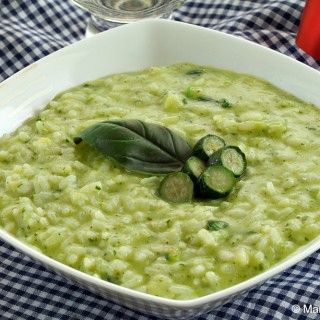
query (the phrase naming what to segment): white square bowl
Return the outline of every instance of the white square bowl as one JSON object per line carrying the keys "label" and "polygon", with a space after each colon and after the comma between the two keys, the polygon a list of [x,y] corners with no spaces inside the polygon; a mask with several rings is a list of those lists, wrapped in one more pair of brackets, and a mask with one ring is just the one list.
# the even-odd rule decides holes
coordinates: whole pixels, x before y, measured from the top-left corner
{"label": "white square bowl", "polygon": [[[24,69],[0,84],[0,134],[13,131],[26,119],[42,108],[57,94],[66,89],[109,74],[137,70],[152,66],[186,62],[216,67],[254,75],[264,79],[304,100],[320,105],[320,73],[301,63],[271,50],[242,39],[204,28],[173,21],[161,20],[146,20],[107,31],[91,38],[83,40],[60,50],[40,60]],[[72,280],[79,285],[101,295],[107,299],[138,311],[163,318],[180,319],[190,318],[212,310],[216,307],[231,300],[234,296],[255,286],[297,263],[320,248],[320,237],[313,241],[274,267],[253,278],[232,287],[197,299],[178,301],[162,298],[138,292],[98,279],[71,268],[49,258],[22,243],[0,228],[0,237],[24,253],[32,257],[48,268]]]}

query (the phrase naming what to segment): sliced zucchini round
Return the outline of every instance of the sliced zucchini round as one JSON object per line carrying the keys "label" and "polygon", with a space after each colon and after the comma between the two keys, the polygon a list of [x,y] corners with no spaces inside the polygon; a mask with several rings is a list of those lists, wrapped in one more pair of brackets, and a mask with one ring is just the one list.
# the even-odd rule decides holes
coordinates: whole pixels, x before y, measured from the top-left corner
{"label": "sliced zucchini round", "polygon": [[200,175],[202,174],[206,167],[206,163],[202,160],[199,158],[195,156],[191,156],[186,162],[181,171],[189,175],[192,180],[192,181],[196,182]]}
{"label": "sliced zucchini round", "polygon": [[217,164],[221,165],[232,171],[235,176],[236,177],[240,177],[245,172],[247,165],[247,163],[245,155],[238,146],[227,146],[219,150],[212,155],[210,157],[208,161],[208,165]]}
{"label": "sliced zucchini round", "polygon": [[198,179],[198,183],[201,196],[207,198],[216,199],[224,197],[228,195],[232,190],[236,182],[236,179],[233,173],[228,169],[221,165],[210,165],[203,173]]}
{"label": "sliced zucchini round", "polygon": [[225,146],[225,141],[220,137],[212,134],[208,134],[200,139],[195,145],[193,149],[193,155],[197,156],[198,157],[204,161],[208,161],[209,157],[215,152]]}
{"label": "sliced zucchini round", "polygon": [[160,184],[159,193],[160,197],[167,202],[178,203],[188,202],[192,200],[194,191],[194,184],[189,175],[183,172],[173,172],[166,175]]}

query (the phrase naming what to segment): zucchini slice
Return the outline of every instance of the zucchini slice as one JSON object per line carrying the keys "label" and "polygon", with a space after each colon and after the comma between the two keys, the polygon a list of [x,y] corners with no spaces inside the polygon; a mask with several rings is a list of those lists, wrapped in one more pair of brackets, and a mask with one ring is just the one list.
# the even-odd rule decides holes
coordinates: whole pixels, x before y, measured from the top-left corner
{"label": "zucchini slice", "polygon": [[209,157],[215,152],[225,146],[225,141],[220,137],[212,134],[208,134],[200,139],[195,145],[193,149],[193,155],[197,156],[198,157],[204,161],[208,161]]}
{"label": "zucchini slice", "polygon": [[189,175],[183,172],[173,172],[166,175],[160,184],[159,193],[160,197],[167,202],[178,203],[188,202],[192,200],[194,191],[194,184]]}
{"label": "zucchini slice", "polygon": [[224,197],[228,195],[232,190],[236,182],[236,179],[233,173],[228,169],[221,165],[212,165],[207,168],[199,178],[198,183],[201,196],[207,198],[216,199]]}
{"label": "zucchini slice", "polygon": [[206,167],[206,163],[202,160],[199,158],[195,156],[191,156],[186,162],[181,171],[189,175],[192,180],[192,181],[196,182],[200,175],[202,174]]}
{"label": "zucchini slice", "polygon": [[221,165],[232,171],[235,176],[236,177],[240,177],[245,172],[247,165],[247,163],[245,155],[238,146],[227,146],[219,150],[212,155],[210,157],[208,161],[208,165],[217,164]]}

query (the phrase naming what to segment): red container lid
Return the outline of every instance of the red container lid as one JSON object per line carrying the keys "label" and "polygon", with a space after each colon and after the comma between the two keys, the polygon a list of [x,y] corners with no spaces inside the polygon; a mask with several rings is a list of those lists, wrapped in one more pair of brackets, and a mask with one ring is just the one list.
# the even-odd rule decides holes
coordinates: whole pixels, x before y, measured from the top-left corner
{"label": "red container lid", "polygon": [[302,16],[300,25],[296,40],[296,44],[307,53],[316,59],[320,60],[320,0],[307,0]]}

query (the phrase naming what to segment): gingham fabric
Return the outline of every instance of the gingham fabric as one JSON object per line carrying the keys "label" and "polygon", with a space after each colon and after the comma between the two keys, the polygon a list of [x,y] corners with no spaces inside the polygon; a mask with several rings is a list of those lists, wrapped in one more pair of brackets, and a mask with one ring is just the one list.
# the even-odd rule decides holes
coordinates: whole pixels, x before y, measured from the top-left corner
{"label": "gingham fabric", "polygon": [[[156,319],[109,302],[99,296],[80,288],[73,283],[46,269],[0,240],[0,319],[38,319],[67,319],[78,320],[97,319],[116,319],[137,320]],[[89,15],[67,0],[0,0],[0,82],[34,61],[84,37],[85,30]],[[186,4],[174,13],[174,19],[229,33],[253,41],[299,60],[320,71],[320,63],[301,51],[294,43],[305,1],[300,0],[260,0],[256,1],[236,0],[189,0]],[[320,286],[320,250],[295,266],[230,302],[209,313],[196,318],[201,319],[319,319],[320,302],[319,298]],[[312,312],[303,312],[303,306],[313,306]]]}

